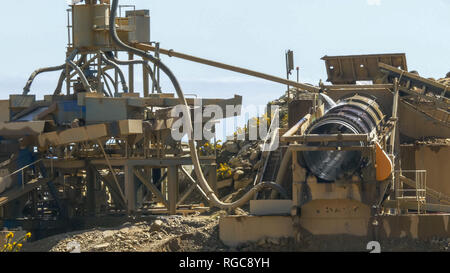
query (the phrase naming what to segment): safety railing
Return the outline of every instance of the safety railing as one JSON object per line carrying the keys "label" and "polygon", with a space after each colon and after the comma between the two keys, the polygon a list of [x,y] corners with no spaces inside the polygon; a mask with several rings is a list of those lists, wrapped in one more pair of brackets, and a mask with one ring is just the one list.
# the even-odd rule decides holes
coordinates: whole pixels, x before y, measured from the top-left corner
{"label": "safety railing", "polygon": [[[25,176],[26,172],[25,171],[29,168],[34,166],[43,160],[44,159],[40,159],[23,167],[1,178],[5,179],[13,176],[19,174],[21,174],[21,187],[24,188],[26,183],[25,182]],[[34,172],[37,174],[37,171]],[[53,170],[53,165],[52,168]]]}
{"label": "safety railing", "polygon": [[415,187],[405,188],[402,181],[397,189],[397,194],[396,192],[397,199],[402,200],[409,201],[413,201],[417,202],[417,214],[425,213],[426,197],[427,193],[426,178],[427,170],[400,170],[395,172],[395,176],[404,176],[415,182]]}
{"label": "safety railing", "polygon": [[71,8],[69,9],[67,9],[67,23],[68,41],[68,45],[67,43],[68,48],[72,48],[74,46],[73,39],[73,25],[72,21],[73,15],[72,16],[73,12]]}

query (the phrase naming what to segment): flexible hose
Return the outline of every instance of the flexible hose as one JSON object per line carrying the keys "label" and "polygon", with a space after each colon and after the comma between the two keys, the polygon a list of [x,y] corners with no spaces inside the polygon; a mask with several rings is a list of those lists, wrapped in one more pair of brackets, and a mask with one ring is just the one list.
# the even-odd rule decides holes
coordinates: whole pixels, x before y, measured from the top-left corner
{"label": "flexible hose", "polygon": [[[61,92],[63,83],[66,77],[66,72],[67,66],[65,66],[65,67],[61,73],[58,82],[56,89],[55,87],[54,95],[59,95]],[[82,55],[81,57],[76,63],[77,66],[81,66],[84,61],[85,63],[86,59],[86,55]],[[70,73],[72,69],[69,65],[69,73]]]}
{"label": "flexible hose", "polygon": [[104,71],[102,74],[105,84],[107,87],[109,94],[110,97],[114,97],[114,96],[111,91],[109,87],[109,85],[107,81],[108,78],[114,86],[115,84],[115,82],[113,78],[108,74]]}
{"label": "flexible hose", "polygon": [[117,64],[111,60],[107,58],[105,54],[102,51],[101,56],[103,61],[108,64],[114,67],[118,72],[121,79],[122,84],[122,88],[125,93],[128,93],[128,88],[125,77],[123,72]]}
{"label": "flexible hose", "polygon": [[47,72],[52,72],[62,70],[66,67],[66,63],[62,65],[53,67],[48,67],[39,69],[33,72],[30,76],[24,88],[23,89],[23,95],[27,95],[29,93],[30,89],[31,86],[34,80],[39,74]]}
{"label": "flexible hose", "polygon": [[78,51],[77,49],[74,49],[67,59],[66,58],[66,63],[70,65],[77,73],[79,76],[86,91],[87,92],[93,93],[94,92],[89,83],[86,77],[82,71],[73,61],[74,57],[77,55]]}
{"label": "flexible hose", "polygon": [[[136,55],[140,56],[144,59],[148,60],[160,68],[168,77],[172,83],[177,93],[181,104],[184,105],[184,117],[185,121],[184,123],[187,127],[187,132],[192,132],[193,130],[191,122],[191,117],[189,107],[183,93],[180,85],[177,79],[170,69],[162,62],[146,52],[127,45],[121,41],[117,34],[115,22],[119,0],[113,0],[111,9],[110,22],[110,34],[113,41],[117,46]],[[267,188],[271,188],[283,192],[285,191],[278,185],[272,182],[262,182],[252,188],[241,198],[231,203],[224,203],[218,198],[207,182],[202,171],[197,151],[195,146],[195,142],[192,137],[189,137],[190,152],[197,177],[199,180],[199,184],[211,200],[211,204],[222,209],[229,209],[231,210],[239,207],[245,204],[252,199],[257,192]]]}
{"label": "flexible hose", "polygon": [[115,57],[112,53],[113,52],[106,52],[105,54],[107,58],[111,60],[120,65],[128,65],[141,64],[146,67],[147,70],[150,76],[154,86],[158,92],[158,93],[162,93],[161,92],[160,86],[157,83],[154,73],[147,61],[143,60],[120,60]]}

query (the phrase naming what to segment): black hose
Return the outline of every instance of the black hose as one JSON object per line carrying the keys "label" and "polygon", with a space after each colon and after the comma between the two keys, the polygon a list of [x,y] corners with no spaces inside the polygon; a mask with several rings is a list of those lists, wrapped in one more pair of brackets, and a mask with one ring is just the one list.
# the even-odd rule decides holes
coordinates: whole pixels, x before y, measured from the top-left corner
{"label": "black hose", "polygon": [[119,60],[119,59],[115,57],[113,53],[109,51],[110,52],[105,52],[106,57],[111,60],[120,65],[125,65],[142,64],[147,70],[150,76],[153,83],[153,87],[155,87],[158,93],[161,93],[161,91],[160,87],[157,82],[153,71],[151,67],[149,66],[147,61],[143,60],[129,60],[123,61],[125,60]]}
{"label": "black hose", "polygon": [[37,76],[42,73],[48,72],[52,72],[62,70],[66,67],[66,64],[64,64],[59,66],[53,67],[48,67],[39,69],[33,72],[30,76],[24,88],[23,89],[23,95],[27,95],[29,93],[31,85],[36,77]]}
{"label": "black hose", "polygon": [[118,64],[106,57],[105,53],[101,52],[101,56],[103,61],[108,64],[114,67],[118,73],[121,79],[122,84],[122,88],[125,93],[128,93],[128,89],[124,73],[123,72],[118,65]]}

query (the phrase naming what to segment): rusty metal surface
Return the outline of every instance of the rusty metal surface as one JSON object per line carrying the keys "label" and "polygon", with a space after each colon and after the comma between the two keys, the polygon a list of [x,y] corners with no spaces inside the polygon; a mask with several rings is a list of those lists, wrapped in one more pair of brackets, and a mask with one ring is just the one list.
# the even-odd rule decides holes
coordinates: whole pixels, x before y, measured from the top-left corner
{"label": "rusty metal surface", "polygon": [[336,56],[325,56],[321,59],[325,61],[328,77],[328,81],[334,84],[354,84],[358,81],[374,81],[382,75],[378,67],[378,63],[384,63],[407,70],[406,56],[403,52],[398,54],[384,54],[362,55]]}

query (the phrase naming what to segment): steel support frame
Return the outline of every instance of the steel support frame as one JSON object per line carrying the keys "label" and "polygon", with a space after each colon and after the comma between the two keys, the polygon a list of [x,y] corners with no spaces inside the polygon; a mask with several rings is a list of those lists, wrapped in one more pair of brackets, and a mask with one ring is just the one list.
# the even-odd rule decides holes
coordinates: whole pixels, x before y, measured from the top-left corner
{"label": "steel support frame", "polygon": [[[151,180],[141,169],[149,166],[139,164],[135,164],[130,160],[123,164],[125,181],[124,183],[125,187],[125,195],[128,214],[135,214],[138,210],[136,203],[137,198],[136,194],[136,181],[140,181],[166,208],[169,215],[176,215],[178,208],[195,189],[199,190],[207,201],[210,201],[201,188],[192,177],[188,176],[193,185],[185,191],[180,199],[179,184],[179,171],[182,171],[186,175],[187,173],[181,164],[175,164],[163,166],[158,166],[158,168],[167,168],[167,199],[163,191],[162,193]],[[211,164],[204,167],[207,169],[208,177],[212,179],[210,183],[212,188],[216,188],[216,171],[217,167],[216,164]],[[153,169],[156,166],[152,165]]]}

